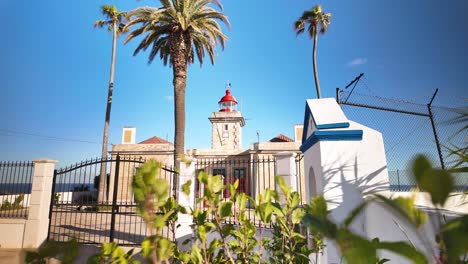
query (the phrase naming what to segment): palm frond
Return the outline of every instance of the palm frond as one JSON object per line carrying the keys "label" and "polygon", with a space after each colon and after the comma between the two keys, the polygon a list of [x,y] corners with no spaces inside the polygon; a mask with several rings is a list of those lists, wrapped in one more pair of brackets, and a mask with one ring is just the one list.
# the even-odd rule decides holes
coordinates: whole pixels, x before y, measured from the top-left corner
{"label": "palm frond", "polygon": [[[124,29],[130,31],[124,42],[126,43],[138,36],[146,35],[140,42],[134,52],[134,55],[151,47],[148,59],[150,64],[159,53],[163,63],[172,62],[171,55],[171,41],[180,41],[180,37],[182,33],[186,49],[184,54],[187,64],[193,63],[196,56],[201,66],[203,62],[203,58],[208,54],[211,62],[214,65],[215,49],[218,44],[224,49],[227,37],[222,31],[219,22],[220,21],[230,28],[229,18],[212,7],[223,8],[219,0],[160,0],[162,6],[158,8],[148,7],[141,7],[126,13],[127,22]],[[133,26],[136,29],[130,30]]]}
{"label": "palm frond", "polygon": [[102,7],[101,5],[101,10],[102,14],[106,17],[106,20],[101,20],[95,21],[94,26],[95,27],[104,28],[102,27],[107,26],[107,30],[111,32],[113,31],[113,27],[116,26],[117,28],[117,36],[121,35],[120,34],[125,32],[125,28],[123,23],[125,20],[125,16],[126,12],[122,11],[118,11],[116,7],[112,5],[103,5]]}
{"label": "palm frond", "polygon": [[294,29],[297,35],[303,34],[307,25],[307,31],[311,39],[318,33],[324,34],[330,24],[331,17],[331,13],[324,13],[320,5],[316,5],[310,10],[304,11],[302,15],[298,20],[294,22]]}

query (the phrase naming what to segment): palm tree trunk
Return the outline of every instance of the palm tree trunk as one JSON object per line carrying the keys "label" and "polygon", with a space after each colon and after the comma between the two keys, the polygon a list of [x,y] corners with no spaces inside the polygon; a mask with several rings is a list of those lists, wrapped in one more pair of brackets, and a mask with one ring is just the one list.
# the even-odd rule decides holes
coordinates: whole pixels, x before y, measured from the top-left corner
{"label": "palm tree trunk", "polygon": [[[178,159],[183,158],[184,150],[185,120],[185,96],[187,73],[187,58],[186,56],[187,48],[182,31],[179,34],[175,33],[171,41],[170,48],[173,71],[174,101],[175,134],[174,139],[175,150],[174,153],[174,166],[177,172],[178,168]],[[173,182],[174,190],[176,190],[178,183],[178,179],[174,178]]]}
{"label": "palm tree trunk", "polygon": [[318,36],[317,29],[314,35],[313,48],[313,66],[315,83],[317,94],[317,98],[320,99],[321,97],[321,93],[319,81],[318,76],[317,64],[316,59],[316,51],[318,39]]}
{"label": "palm tree trunk", "polygon": [[[107,159],[108,135],[110,120],[111,109],[114,80],[115,60],[116,49],[117,29],[117,25],[114,21],[113,25],[113,34],[112,53],[111,57],[110,78],[108,91],[105,121],[103,137],[102,150],[102,154],[101,156],[102,160]],[[98,201],[103,202],[107,200],[106,181],[107,163],[101,163],[100,177],[99,182],[99,186]]]}

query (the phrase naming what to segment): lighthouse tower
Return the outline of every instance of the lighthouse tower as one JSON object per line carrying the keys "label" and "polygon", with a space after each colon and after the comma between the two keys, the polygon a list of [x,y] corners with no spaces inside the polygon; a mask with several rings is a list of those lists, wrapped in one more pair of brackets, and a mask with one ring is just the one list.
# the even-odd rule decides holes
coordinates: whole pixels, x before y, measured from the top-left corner
{"label": "lighthouse tower", "polygon": [[241,112],[237,111],[237,101],[231,94],[230,88],[231,88],[229,83],[226,88],[225,94],[218,103],[219,105],[219,111],[213,113],[209,119],[212,124],[212,149],[221,149],[225,150],[240,149],[242,148],[242,127],[246,124]]}

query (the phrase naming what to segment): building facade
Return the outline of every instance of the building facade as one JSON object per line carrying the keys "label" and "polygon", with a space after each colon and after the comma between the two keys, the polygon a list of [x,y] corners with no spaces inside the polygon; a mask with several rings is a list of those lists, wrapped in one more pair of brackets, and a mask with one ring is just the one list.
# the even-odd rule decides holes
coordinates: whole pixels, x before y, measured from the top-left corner
{"label": "building facade", "polygon": [[[297,154],[297,174],[303,178],[300,146],[302,140],[296,135],[301,135],[296,130],[302,130],[302,126],[295,126],[295,140],[281,134],[266,142],[258,142],[246,149],[242,149],[242,129],[245,125],[245,120],[241,112],[237,110],[237,102],[228,85],[223,97],[218,101],[219,109],[208,118],[212,125],[211,134],[211,148],[207,149],[186,150],[185,155],[197,159],[196,169],[214,175],[222,175],[225,184],[234,183],[237,179],[239,183],[238,190],[254,196],[266,188],[275,189],[275,154],[282,152],[292,152]],[[156,136],[135,144],[136,128],[123,128],[122,144],[114,144],[110,153],[113,157],[117,155],[148,160],[154,159],[168,166],[172,166],[174,145],[170,142]],[[130,185],[133,171],[129,169],[129,173],[119,175],[119,181]],[[195,188],[197,193],[203,194],[197,182]],[[305,182],[301,178],[299,182]]]}

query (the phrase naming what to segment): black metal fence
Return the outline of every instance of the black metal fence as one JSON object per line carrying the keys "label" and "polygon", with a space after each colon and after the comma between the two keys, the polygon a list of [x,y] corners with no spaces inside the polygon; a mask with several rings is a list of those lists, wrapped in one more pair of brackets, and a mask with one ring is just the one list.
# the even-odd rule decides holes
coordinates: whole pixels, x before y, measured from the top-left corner
{"label": "black metal fence", "polygon": [[[132,178],[138,169],[145,161],[144,159],[117,155],[110,158],[88,160],[55,171],[50,212],[50,223],[48,240],[57,241],[67,241],[74,236],[80,243],[93,244],[99,244],[105,242],[115,242],[121,245],[139,245],[150,232],[143,220],[137,213],[131,186]],[[167,180],[172,185],[175,171],[171,168],[162,166],[159,177]],[[100,192],[100,180],[101,166],[106,166],[106,184]],[[173,240],[174,230],[166,229],[161,234]],[[104,193],[104,196],[98,197],[100,193]],[[170,195],[174,195],[171,188]]]}
{"label": "black metal fence", "polygon": [[32,185],[33,167],[33,162],[27,161],[0,161],[0,218],[27,218]]}
{"label": "black metal fence", "polygon": [[[355,121],[378,131],[382,133],[384,142],[390,181],[390,189],[396,191],[402,191],[414,189],[416,185],[408,171],[408,166],[417,154],[423,154],[430,159],[434,167],[445,168],[452,168],[459,159],[455,155],[451,155],[447,148],[455,146],[465,148],[466,155],[466,140],[467,134],[466,123],[453,121],[460,116],[460,108],[452,108],[432,106],[432,101],[427,104],[422,104],[372,95],[367,95],[338,90],[337,95],[337,100],[340,104],[348,119]],[[453,174],[457,182],[457,190],[465,190],[468,185],[468,173],[463,173]]]}
{"label": "black metal fence", "polygon": [[[196,165],[197,173],[203,171],[212,175],[222,175],[224,185],[231,184],[238,180],[240,185],[236,191],[245,193],[255,199],[260,194],[267,189],[277,190],[276,183],[276,159],[270,155],[266,155],[259,157],[248,157],[233,159],[199,159]],[[303,203],[305,196],[303,155],[299,155],[295,159],[297,178],[298,191],[301,195],[301,200]],[[249,204],[248,208],[247,217],[258,227],[264,227],[269,228],[271,226],[261,222],[255,214],[252,204]],[[203,187],[199,184],[197,179],[195,185],[195,199],[199,198],[203,196]],[[234,216],[227,219],[226,223],[231,224],[237,224]],[[227,199],[230,193],[226,190],[222,194],[222,198]],[[204,208],[205,204],[197,204],[198,208]]]}

